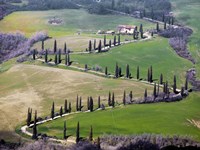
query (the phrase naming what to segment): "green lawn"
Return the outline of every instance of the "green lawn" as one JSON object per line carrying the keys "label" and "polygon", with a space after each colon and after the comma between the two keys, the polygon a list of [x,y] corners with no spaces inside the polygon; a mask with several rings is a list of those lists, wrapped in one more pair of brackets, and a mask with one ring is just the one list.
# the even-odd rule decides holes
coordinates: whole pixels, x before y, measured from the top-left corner
{"label": "green lawn", "polygon": [[200,103],[199,99],[200,97],[199,93],[192,93],[188,98],[180,102],[168,103],[146,104],[133,105],[102,111],[98,111],[90,113],[83,113],[69,116],[50,122],[38,126],[39,132],[43,133],[47,133],[48,135],[55,136],[62,138],[63,136],[63,126],[65,119],[67,122],[67,134],[70,135],[75,136],[76,130],[76,125],[79,120],[80,124],[80,134],[84,137],[88,137],[90,127],[92,124],[95,137],[105,134],[115,134],[119,135],[124,134],[128,135],[135,134],[149,133],[167,135],[175,135],[188,136],[196,140],[200,140],[200,134],[199,129],[195,127],[186,120],[189,119],[200,119],[200,114],[199,107]]}

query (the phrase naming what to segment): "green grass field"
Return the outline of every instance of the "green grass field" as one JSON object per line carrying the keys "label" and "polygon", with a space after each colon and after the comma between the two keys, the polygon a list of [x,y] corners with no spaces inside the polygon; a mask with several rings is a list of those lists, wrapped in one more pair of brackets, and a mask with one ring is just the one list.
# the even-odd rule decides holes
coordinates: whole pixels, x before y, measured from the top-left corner
{"label": "green grass field", "polygon": [[90,127],[92,124],[93,128],[94,136],[96,137],[100,135],[109,134],[123,135],[140,134],[146,133],[161,134],[165,136],[170,136],[174,135],[187,136],[192,138],[196,140],[200,140],[200,134],[199,129],[195,127],[186,120],[189,119],[200,119],[200,114],[199,107],[200,103],[199,99],[200,97],[199,93],[192,93],[188,98],[180,102],[170,103],[145,104],[122,106],[119,108],[111,109],[103,111],[98,111],[90,113],[83,113],[69,116],[50,122],[38,126],[39,132],[42,133],[46,133],[52,136],[56,136],[59,138],[63,138],[63,126],[65,119],[67,123],[67,134],[70,135],[75,136],[76,131],[76,127],[78,120],[80,123],[80,135],[83,137],[88,137],[89,135]]}
{"label": "green grass field", "polygon": [[[168,43],[167,39],[161,38],[160,37],[149,41],[133,43],[114,48],[108,52],[104,53],[96,54],[72,54],[71,57],[72,65],[80,67],[84,67],[85,63],[91,68],[96,66],[100,66],[104,70],[107,65],[108,69],[108,73],[114,74],[116,61],[122,69],[123,75],[125,72],[126,64],[129,64],[132,76],[136,79],[136,70],[137,66],[140,66],[140,78],[147,79],[147,73],[148,67],[153,66],[153,72],[155,81],[160,79],[160,75],[162,72],[164,76],[164,80],[168,80],[172,83],[174,74],[178,76],[177,77],[179,87],[185,83],[185,74],[187,70],[194,66],[189,61],[179,57],[177,55],[171,48]],[[51,57],[54,59],[54,56]]]}
{"label": "green grass field", "polygon": [[[97,99],[100,95],[103,103],[107,104],[107,99],[109,91],[115,92],[115,96],[118,101],[122,102],[123,91],[126,89],[127,93],[132,90],[135,98],[142,98],[146,87],[151,95],[153,87],[149,85],[138,82],[122,80],[107,79],[90,74],[69,70],[67,70],[44,66],[38,66],[32,62],[32,65],[18,64],[14,65],[7,71],[0,74],[0,121],[0,139],[13,140],[18,140],[17,136],[14,131],[16,126],[25,122],[28,107],[32,107],[34,110],[38,109],[39,116],[49,115],[51,106],[54,100],[57,112],[64,103],[64,100],[67,99],[72,102],[72,107],[74,111],[75,107],[75,103],[77,94],[82,97],[83,104],[86,104],[87,98],[89,96],[93,96],[95,105],[97,105]],[[6,69],[10,67],[10,63],[6,63],[3,68]]]}
{"label": "green grass field", "polygon": [[[20,31],[24,33],[25,35],[30,36],[35,32],[43,30],[48,32],[49,36],[56,37],[71,35],[75,35],[78,31],[79,32],[86,34],[86,35],[95,33],[99,30],[116,30],[116,27],[120,24],[135,25],[139,25],[143,23],[145,29],[155,27],[155,25],[151,23],[144,21],[140,19],[136,19],[129,17],[113,15],[100,15],[90,14],[86,11],[82,9],[78,10],[74,9],[66,9],[64,10],[60,10],[38,11],[29,11],[15,12],[8,16],[0,22],[0,30],[4,32],[11,32]],[[52,18],[57,17],[62,19],[63,20],[63,24],[58,26],[50,25],[48,24],[48,20]]]}
{"label": "green grass field", "polygon": [[195,59],[197,63],[195,66],[197,70],[197,77],[200,78],[200,60],[199,62],[200,56],[200,26],[199,22],[200,16],[199,18],[200,10],[200,1],[196,0],[170,0],[173,2],[173,6],[175,13],[176,16],[179,21],[180,22],[188,26],[193,29],[193,33],[189,40],[189,42],[188,47],[190,51]]}

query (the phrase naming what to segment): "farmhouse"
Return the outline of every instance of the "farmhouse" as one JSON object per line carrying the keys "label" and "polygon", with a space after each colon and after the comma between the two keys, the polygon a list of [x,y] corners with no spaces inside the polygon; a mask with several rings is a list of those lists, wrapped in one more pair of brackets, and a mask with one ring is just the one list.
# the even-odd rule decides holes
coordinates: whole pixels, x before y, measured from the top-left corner
{"label": "farmhouse", "polygon": [[133,34],[135,27],[136,26],[124,25],[119,25],[117,28],[118,33],[125,34]]}

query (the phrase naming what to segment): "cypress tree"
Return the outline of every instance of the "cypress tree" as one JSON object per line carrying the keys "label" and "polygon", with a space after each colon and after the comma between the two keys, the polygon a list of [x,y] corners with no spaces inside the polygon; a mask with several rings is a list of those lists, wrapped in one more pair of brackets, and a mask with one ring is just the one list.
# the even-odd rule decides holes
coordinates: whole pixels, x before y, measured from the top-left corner
{"label": "cypress tree", "polygon": [[184,87],[181,87],[181,96],[184,96]]}
{"label": "cypress tree", "polygon": [[57,64],[57,54],[55,54],[55,57],[54,62],[56,66]]}
{"label": "cypress tree", "polygon": [[70,114],[72,109],[71,108],[71,102],[69,102],[69,107],[68,111]]}
{"label": "cypress tree", "polygon": [[104,48],[106,45],[106,35],[104,35]]}
{"label": "cypress tree", "polygon": [[100,53],[102,49],[101,40],[99,41],[98,52]]}
{"label": "cypress tree", "polygon": [[98,136],[97,141],[97,145],[98,149],[101,149],[100,144],[100,138]]}
{"label": "cypress tree", "polygon": [[163,82],[163,74],[161,72],[160,79],[160,83],[162,86]]}
{"label": "cypress tree", "polygon": [[133,33],[133,39],[136,39],[134,40],[138,39],[138,30],[137,32],[138,27],[136,26]]}
{"label": "cypress tree", "polygon": [[42,44],[41,47],[43,51],[44,49],[44,40],[42,40]]}
{"label": "cypress tree", "polygon": [[32,139],[37,139],[37,123],[36,125],[37,121],[37,111],[35,111],[35,116],[33,128],[33,132]]}
{"label": "cypress tree", "polygon": [[58,58],[58,63],[61,63],[61,49],[59,49]]}
{"label": "cypress tree", "polygon": [[96,48],[96,38],[94,41],[94,46],[93,44],[94,50],[95,52]]}
{"label": "cypress tree", "polygon": [[57,41],[55,39],[54,44],[54,53],[56,53],[57,49]]}
{"label": "cypress tree", "polygon": [[153,38],[154,33],[152,30],[151,35]]}
{"label": "cypress tree", "polygon": [[67,100],[65,100],[64,108],[64,112],[67,113],[68,111]]}
{"label": "cypress tree", "polygon": [[111,94],[109,90],[108,102],[108,106],[111,106]]}
{"label": "cypress tree", "polygon": [[118,45],[122,44],[121,43],[120,33],[118,36]]}
{"label": "cypress tree", "polygon": [[90,110],[90,98],[88,96],[87,105],[88,110]]}
{"label": "cypress tree", "polygon": [[161,31],[159,29],[159,23],[157,21],[156,28],[157,32]]}
{"label": "cypress tree", "polygon": [[93,99],[94,98],[90,97],[90,112],[93,112]]}
{"label": "cypress tree", "polygon": [[76,111],[79,111],[79,107],[78,100],[78,96],[77,94],[76,105]]}
{"label": "cypress tree", "polygon": [[124,89],[123,100],[123,104],[126,105],[126,93]]}
{"label": "cypress tree", "polygon": [[166,89],[166,83],[163,83],[163,92],[165,93],[166,92],[165,87]]}
{"label": "cypress tree", "polygon": [[165,22],[165,16],[164,11],[162,17],[162,22]]}
{"label": "cypress tree", "polygon": [[131,102],[133,98],[133,96],[132,91],[131,90],[129,94],[130,100]]}
{"label": "cypress tree", "polygon": [[117,62],[116,64],[115,73],[115,77],[118,78],[119,76],[119,68]]}
{"label": "cypress tree", "polygon": [[54,102],[53,102],[51,110],[51,118],[53,119],[54,118],[54,114],[55,110]]}
{"label": "cypress tree", "polygon": [[49,62],[48,61],[48,52],[46,48],[45,55],[45,63]]}
{"label": "cypress tree", "polygon": [[140,28],[141,39],[142,37],[143,39],[143,25],[141,23]]}
{"label": "cypress tree", "polygon": [[33,60],[37,59],[36,58],[36,50],[34,48],[33,53]]}
{"label": "cypress tree", "polygon": [[65,139],[67,139],[67,135],[66,130],[67,130],[66,125],[66,121],[64,121],[64,126],[63,135],[63,139],[67,140]]}
{"label": "cypress tree", "polygon": [[129,78],[130,73],[129,70],[129,65],[127,63],[126,68],[126,78]]}
{"label": "cypress tree", "polygon": [[92,43],[90,39],[88,49],[90,53],[92,50]]}
{"label": "cypress tree", "polygon": [[157,97],[156,90],[156,83],[154,83],[154,89],[153,91],[154,101],[156,97]]}
{"label": "cypress tree", "polygon": [[80,97],[79,104],[79,111],[83,110],[82,109],[82,97]]}
{"label": "cypress tree", "polygon": [[147,99],[147,89],[145,89],[144,97],[144,101],[148,100]]}
{"label": "cypress tree", "polygon": [[188,90],[188,77],[186,77],[185,86],[185,90]]}
{"label": "cypress tree", "polygon": [[63,113],[63,109],[61,105],[60,111],[60,115],[62,118]]}
{"label": "cypress tree", "polygon": [[150,78],[149,76],[150,82],[153,82],[153,70],[151,65],[150,70]]}
{"label": "cypress tree", "polygon": [[67,52],[67,46],[65,41],[64,46],[64,54],[68,53]]}
{"label": "cypress tree", "polygon": [[108,73],[108,68],[106,66],[105,70],[105,74],[107,77]]}
{"label": "cypress tree", "polygon": [[122,75],[122,70],[120,66],[119,68],[119,73],[118,74],[120,78]]}
{"label": "cypress tree", "polygon": [[165,93],[168,94],[168,81],[166,81],[165,87],[166,85],[165,90],[166,90]]}
{"label": "cypress tree", "polygon": [[89,140],[89,141],[93,141],[93,129],[91,125],[90,129]]}
{"label": "cypress tree", "polygon": [[114,36],[114,40],[113,43],[115,47],[116,44],[116,36]]}
{"label": "cypress tree", "polygon": [[112,41],[110,40],[109,40],[109,45],[110,49],[112,45]]}
{"label": "cypress tree", "polygon": [[173,88],[173,92],[176,93],[177,84],[176,83],[176,75],[174,75],[174,83]]}
{"label": "cypress tree", "polygon": [[114,91],[112,94],[112,107],[115,107],[115,102]]}
{"label": "cypress tree", "polygon": [[98,108],[101,108],[100,96],[98,96]]}
{"label": "cypress tree", "polygon": [[164,25],[164,30],[168,29],[167,28],[167,24],[165,20]]}
{"label": "cypress tree", "polygon": [[137,80],[139,80],[140,76],[139,66],[137,66]]}
{"label": "cypress tree", "polygon": [[67,62],[69,67],[70,63],[70,55],[71,54],[67,53],[68,57],[67,56],[68,60]]}
{"label": "cypress tree", "polygon": [[157,91],[157,95],[159,95],[160,90],[159,92],[160,88],[160,85],[158,81]]}
{"label": "cypress tree", "polygon": [[32,109],[28,108],[27,121],[27,126],[29,126],[31,121],[32,115]]}
{"label": "cypress tree", "polygon": [[80,140],[80,129],[79,122],[77,123],[76,136],[76,142],[77,144]]}

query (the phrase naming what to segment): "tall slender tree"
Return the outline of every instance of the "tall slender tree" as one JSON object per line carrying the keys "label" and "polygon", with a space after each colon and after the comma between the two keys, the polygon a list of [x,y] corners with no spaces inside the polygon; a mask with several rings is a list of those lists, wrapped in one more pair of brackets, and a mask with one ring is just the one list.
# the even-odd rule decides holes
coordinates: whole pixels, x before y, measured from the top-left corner
{"label": "tall slender tree", "polygon": [[92,44],[91,39],[89,42],[88,51],[91,52],[92,50]]}
{"label": "tall slender tree", "polygon": [[131,90],[129,94],[130,100],[131,102],[133,98],[133,94]]}
{"label": "tall slender tree", "polygon": [[164,25],[164,30],[168,29],[167,28],[167,24],[165,20]]}
{"label": "tall slender tree", "polygon": [[121,77],[122,75],[122,71],[121,67],[119,67],[118,76]]}
{"label": "tall slender tree", "polygon": [[37,123],[36,125],[37,121],[37,111],[35,111],[35,115],[33,128],[33,132],[32,139],[37,139]]}
{"label": "tall slender tree", "polygon": [[90,109],[90,98],[88,96],[87,103],[87,107],[89,111]]}
{"label": "tall slender tree", "polygon": [[156,28],[157,32],[161,31],[160,30],[159,27],[159,23],[157,21]]}
{"label": "tall slender tree", "polygon": [[60,110],[60,116],[64,115],[63,114],[63,109],[61,105]]}
{"label": "tall slender tree", "polygon": [[185,86],[185,90],[188,90],[188,77],[186,77]]}
{"label": "tall slender tree", "polygon": [[61,49],[59,49],[58,58],[58,62],[60,65],[61,61]]}
{"label": "tall slender tree", "polygon": [[118,45],[122,44],[121,43],[121,38],[119,33],[118,38]]}
{"label": "tall slender tree", "polygon": [[94,41],[93,48],[94,46],[94,52],[96,49],[96,38]]}
{"label": "tall slender tree", "polygon": [[55,65],[57,65],[57,61],[58,63],[57,58],[57,54],[55,54],[55,58],[54,61]]}
{"label": "tall slender tree", "polygon": [[64,46],[64,54],[68,53],[67,52],[67,46],[65,41]]}
{"label": "tall slender tree", "polygon": [[124,89],[123,98],[123,104],[126,105],[126,91]]}
{"label": "tall slender tree", "polygon": [[149,76],[150,82],[153,82],[153,70],[151,65],[150,67],[150,78]]}
{"label": "tall slender tree", "polygon": [[176,93],[177,86],[176,79],[176,75],[174,75],[174,81],[173,88],[173,92]]}
{"label": "tall slender tree", "polygon": [[46,48],[45,55],[45,63],[49,62],[48,61],[48,52]]}
{"label": "tall slender tree", "polygon": [[101,39],[99,42],[98,49],[99,54],[100,53],[102,49]]}
{"label": "tall slender tree", "polygon": [[54,102],[53,102],[51,110],[51,117],[53,120],[55,113],[54,115],[55,111],[55,106]]}
{"label": "tall slender tree", "polygon": [[80,126],[78,121],[76,131],[76,143],[79,143],[80,139]]}
{"label": "tall slender tree", "polygon": [[156,91],[157,93],[156,87],[156,83],[154,83],[154,90],[153,91],[154,101],[157,96],[157,94]]}
{"label": "tall slender tree", "polygon": [[108,101],[108,106],[111,106],[111,94],[109,90]]}
{"label": "tall slender tree", "polygon": [[160,89],[160,85],[158,81],[157,88],[157,97],[159,95]]}
{"label": "tall slender tree", "polygon": [[140,70],[138,65],[137,68],[137,73],[136,77],[137,75],[137,80],[139,80],[140,76]]}
{"label": "tall slender tree", "polygon": [[90,112],[93,112],[93,99],[90,95]]}
{"label": "tall slender tree", "polygon": [[37,59],[36,58],[36,50],[34,48],[33,53],[33,60]]}
{"label": "tall slender tree", "polygon": [[106,35],[104,35],[104,48],[106,45]]}
{"label": "tall slender tree", "polygon": [[115,100],[114,91],[112,94],[112,107],[115,107]]}
{"label": "tall slender tree", "polygon": [[67,113],[68,111],[68,105],[67,107],[68,103],[66,99],[65,101],[64,108],[64,112]]}
{"label": "tall slender tree", "polygon": [[71,106],[71,102],[69,102],[69,107],[68,111],[70,114],[72,109]]}
{"label": "tall slender tree", "polygon": [[82,97],[80,97],[79,102],[79,111],[83,110],[82,109]]}
{"label": "tall slender tree", "polygon": [[100,96],[98,96],[98,108],[101,108]]}
{"label": "tall slender tree", "polygon": [[138,39],[138,30],[137,32],[138,27],[136,26],[134,29],[133,35],[133,39],[136,39],[134,40]]}
{"label": "tall slender tree", "polygon": [[143,26],[144,25],[140,24],[140,32],[141,38],[145,38],[143,36]]}
{"label": "tall slender tree", "polygon": [[93,129],[91,125],[90,129],[89,140],[89,141],[93,141]]}
{"label": "tall slender tree", "polygon": [[54,53],[58,52],[57,51],[57,41],[55,39],[54,44]]}
{"label": "tall slender tree", "polygon": [[67,139],[67,135],[66,131],[67,131],[66,125],[66,121],[64,121],[64,126],[63,135],[63,139],[67,140],[65,139]]}
{"label": "tall slender tree", "polygon": [[163,74],[161,72],[160,79],[160,83],[162,86],[163,82]]}
{"label": "tall slender tree", "polygon": [[98,136],[97,141],[97,145],[98,149],[101,149],[100,142],[100,138]]}
{"label": "tall slender tree", "polygon": [[115,47],[116,43],[116,36],[114,36],[113,44]]}
{"label": "tall slender tree", "polygon": [[42,42],[41,49],[44,50],[44,40],[42,40]]}
{"label": "tall slender tree", "polygon": [[115,73],[115,77],[118,78],[119,76],[119,68],[117,63],[116,62]]}
{"label": "tall slender tree", "polygon": [[126,78],[129,78],[130,73],[129,69],[129,65],[127,63],[126,68]]}
{"label": "tall slender tree", "polygon": [[108,74],[108,69],[106,65],[105,72],[106,77]]}
{"label": "tall slender tree", "polygon": [[109,45],[110,49],[112,45],[112,41],[110,40],[109,40]]}

